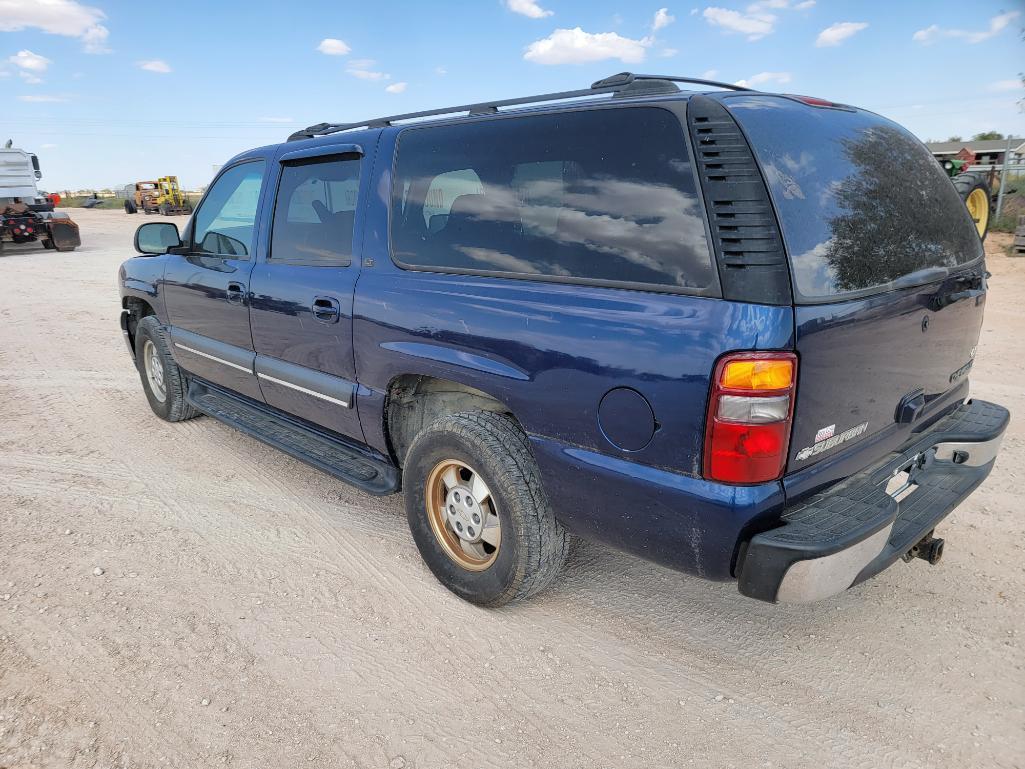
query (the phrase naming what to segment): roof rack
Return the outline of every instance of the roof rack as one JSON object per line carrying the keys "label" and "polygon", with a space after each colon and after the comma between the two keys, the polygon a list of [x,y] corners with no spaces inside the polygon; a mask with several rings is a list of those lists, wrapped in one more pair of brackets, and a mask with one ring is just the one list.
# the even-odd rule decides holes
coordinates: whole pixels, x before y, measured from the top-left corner
{"label": "roof rack", "polygon": [[503,100],[477,103],[402,114],[342,124],[324,123],[315,124],[289,135],[288,142],[332,134],[353,129],[386,127],[401,121],[460,113],[479,115],[496,113],[500,108],[535,103],[572,99],[609,93],[621,97],[676,92],[680,90],[673,84],[678,82],[702,85],[740,91],[753,90],[741,86],[717,81],[677,76],[650,75],[622,72],[597,81],[585,89],[536,95]]}

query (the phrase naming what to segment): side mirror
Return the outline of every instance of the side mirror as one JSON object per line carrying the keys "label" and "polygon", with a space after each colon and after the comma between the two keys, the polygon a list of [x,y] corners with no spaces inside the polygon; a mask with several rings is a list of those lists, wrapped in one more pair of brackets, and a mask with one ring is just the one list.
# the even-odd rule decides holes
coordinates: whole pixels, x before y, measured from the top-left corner
{"label": "side mirror", "polygon": [[168,249],[181,247],[182,243],[177,226],[173,223],[159,222],[143,224],[137,228],[134,238],[135,249],[141,254],[160,255],[167,253]]}

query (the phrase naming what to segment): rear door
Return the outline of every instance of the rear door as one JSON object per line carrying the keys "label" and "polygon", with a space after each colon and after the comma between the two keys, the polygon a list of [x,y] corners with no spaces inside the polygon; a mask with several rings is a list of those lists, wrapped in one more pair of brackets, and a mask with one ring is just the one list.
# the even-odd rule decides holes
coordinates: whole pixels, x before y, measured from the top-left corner
{"label": "rear door", "polygon": [[982,325],[986,281],[982,246],[969,214],[943,170],[922,143],[898,125],[876,115],[851,108],[814,107],[784,96],[745,95],[723,99],[746,133],[769,184],[789,256],[794,295],[798,366],[797,398],[789,456],[789,472],[801,470],[825,458],[853,449],[882,455],[967,395],[968,377]]}
{"label": "rear door", "polygon": [[985,295],[983,249],[967,210],[942,169],[923,145],[903,128],[874,114],[855,109],[812,106],[786,96],[746,95],[723,100],[745,131],[768,182],[789,255],[794,292],[799,379],[788,470],[796,471],[855,447],[881,455],[967,395],[968,375],[981,328]]}
{"label": "rear door", "polygon": [[265,172],[265,160],[257,159],[238,163],[224,170],[212,184],[196,212],[184,236],[187,243],[178,253],[168,255],[164,279],[164,294],[170,322],[173,354],[183,368],[202,378],[256,399],[262,397],[253,369],[254,353],[250,328],[247,295],[256,244],[256,224]]}
{"label": "rear door", "polygon": [[360,271],[356,228],[361,179],[369,178],[369,168],[363,173],[364,152],[361,146],[345,144],[287,153],[279,159],[270,244],[267,255],[254,269],[251,285],[252,296],[251,319],[257,374],[267,404],[343,435],[363,441],[355,404],[356,386],[352,333],[353,290]]}

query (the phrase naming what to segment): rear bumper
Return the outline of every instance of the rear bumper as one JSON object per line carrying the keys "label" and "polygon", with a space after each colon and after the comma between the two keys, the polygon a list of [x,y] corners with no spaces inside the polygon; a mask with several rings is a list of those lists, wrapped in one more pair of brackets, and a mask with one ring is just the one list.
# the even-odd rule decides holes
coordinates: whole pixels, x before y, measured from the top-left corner
{"label": "rear bumper", "polygon": [[982,401],[968,402],[879,464],[825,490],[784,511],[781,526],[754,536],[742,551],[738,563],[739,589],[743,595],[771,602],[810,602],[832,596],[878,573],[909,551],[986,479],[993,466],[1010,416],[1004,407]]}

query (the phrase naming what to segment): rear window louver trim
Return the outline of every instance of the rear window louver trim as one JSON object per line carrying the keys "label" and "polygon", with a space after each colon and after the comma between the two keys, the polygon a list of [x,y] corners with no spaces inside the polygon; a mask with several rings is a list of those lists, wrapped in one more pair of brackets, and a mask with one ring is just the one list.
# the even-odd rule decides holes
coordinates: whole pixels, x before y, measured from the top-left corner
{"label": "rear window louver trim", "polygon": [[730,300],[780,305],[790,304],[792,300],[788,268],[782,239],[766,185],[750,147],[735,121],[718,101],[704,96],[695,96],[688,101],[688,121],[724,297]]}

